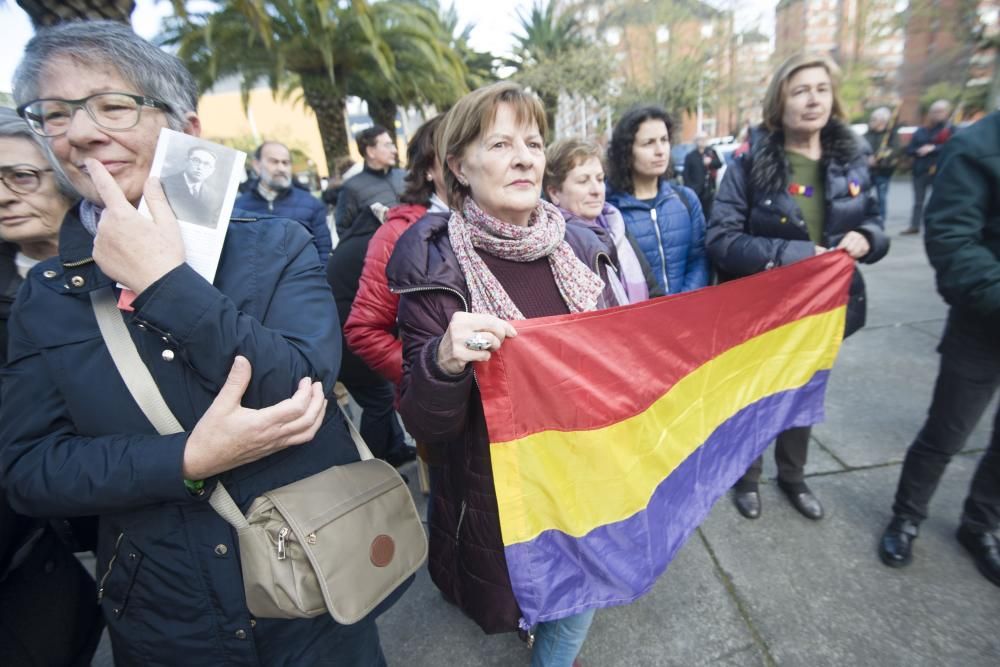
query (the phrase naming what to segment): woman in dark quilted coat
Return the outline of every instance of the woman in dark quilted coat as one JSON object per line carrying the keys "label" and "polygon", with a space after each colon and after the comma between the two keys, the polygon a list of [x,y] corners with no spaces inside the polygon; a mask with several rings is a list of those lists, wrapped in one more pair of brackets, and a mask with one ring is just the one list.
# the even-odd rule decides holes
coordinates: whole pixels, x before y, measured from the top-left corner
{"label": "woman in dark quilted coat", "polygon": [[[437,155],[447,157],[445,178],[452,214],[430,214],[401,236],[387,269],[390,288],[400,296],[398,320],[403,340],[404,371],[399,411],[413,436],[441,453],[443,462],[433,483],[429,566],[431,577],[447,599],[469,614],[488,634],[524,629],[504,557],[483,409],[470,362],[483,361],[508,337],[515,336],[517,319],[591,310],[617,303],[605,279],[610,258],[605,244],[587,227],[567,224],[556,207],[539,199],[545,165],[544,145],[545,115],[540,103],[514,83],[498,83],[466,95],[446,116]],[[593,610],[536,626],[532,665],[570,667],[583,644],[593,616]]]}
{"label": "woman in dark quilted coat", "polygon": [[[775,72],[764,101],[764,126],[751,133],[750,151],[740,156],[727,172],[716,198],[706,237],[708,254],[722,276],[740,277],[782,266],[835,249],[845,251],[855,260],[869,264],[879,260],[888,252],[889,242],[884,232],[861,141],[843,122],[844,115],[837,94],[839,70],[827,57],[799,55],[789,59]],[[778,485],[800,513],[812,520],[822,519],[823,507],[804,482],[804,471],[811,428],[801,427],[785,431],[777,437],[775,456],[778,466]],[[757,519],[761,510],[758,482],[762,469],[762,459],[757,460],[735,487],[733,499],[741,515]],[[855,271],[847,313],[847,335],[864,325],[865,294],[860,272]]]}

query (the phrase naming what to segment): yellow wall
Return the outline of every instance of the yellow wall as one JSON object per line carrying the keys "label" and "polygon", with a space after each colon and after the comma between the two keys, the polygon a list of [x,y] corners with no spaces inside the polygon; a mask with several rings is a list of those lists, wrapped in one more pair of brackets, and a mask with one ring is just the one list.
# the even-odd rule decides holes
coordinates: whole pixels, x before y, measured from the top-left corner
{"label": "yellow wall", "polygon": [[[301,151],[314,161],[318,174],[324,176],[329,174],[319,132],[314,113],[301,103],[275,100],[269,88],[259,88],[251,91],[248,108],[257,130],[256,137],[247,114],[244,110],[239,91],[207,94],[200,98],[198,111],[202,124],[204,137],[211,139],[233,139],[243,137],[254,137],[255,141],[276,140]],[[355,146],[351,146],[351,155],[357,159]]]}

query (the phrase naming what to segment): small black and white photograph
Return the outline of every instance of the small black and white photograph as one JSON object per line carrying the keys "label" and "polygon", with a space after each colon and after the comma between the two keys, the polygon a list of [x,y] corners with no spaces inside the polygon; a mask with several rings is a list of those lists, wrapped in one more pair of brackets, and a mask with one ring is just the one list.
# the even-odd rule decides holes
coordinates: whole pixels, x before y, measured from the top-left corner
{"label": "small black and white photograph", "polygon": [[[200,274],[211,282],[214,278],[246,158],[243,152],[193,136],[164,128],[160,133],[150,175],[158,177],[167,199],[179,223],[185,246],[187,262]],[[149,215],[145,199],[140,202],[139,212]]]}
{"label": "small black and white photograph", "polygon": [[235,151],[188,135],[178,134],[172,136],[168,146],[160,179],[166,196],[177,218],[184,222],[212,228],[218,225],[223,202],[227,193]]}

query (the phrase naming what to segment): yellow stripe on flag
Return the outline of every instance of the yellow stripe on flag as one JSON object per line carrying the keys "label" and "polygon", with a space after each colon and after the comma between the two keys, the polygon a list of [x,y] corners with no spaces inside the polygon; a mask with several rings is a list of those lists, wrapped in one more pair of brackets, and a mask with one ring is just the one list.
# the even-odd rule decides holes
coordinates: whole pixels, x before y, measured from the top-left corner
{"label": "yellow stripe on flag", "polygon": [[805,385],[818,371],[831,368],[840,346],[846,310],[843,305],[825,313],[809,316],[759,335],[723,353],[685,376],[645,411],[604,428],[586,431],[543,431],[515,441],[491,444],[490,451],[505,546],[532,540],[545,530],[556,529],[578,538],[597,527],[626,519],[646,507],[655,489],[722,424],[744,408],[765,397]]}

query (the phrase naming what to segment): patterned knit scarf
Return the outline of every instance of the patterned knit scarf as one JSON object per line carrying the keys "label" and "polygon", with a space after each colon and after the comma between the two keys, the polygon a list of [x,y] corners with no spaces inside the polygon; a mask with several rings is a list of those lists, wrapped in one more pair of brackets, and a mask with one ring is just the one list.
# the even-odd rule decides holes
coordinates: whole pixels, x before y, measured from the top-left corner
{"label": "patterned knit scarf", "polygon": [[544,257],[548,258],[559,292],[571,312],[594,310],[604,287],[603,281],[577,257],[565,239],[565,221],[555,206],[542,200],[530,216],[528,225],[523,227],[501,221],[485,213],[471,198],[467,198],[462,210],[453,212],[448,224],[449,238],[466,280],[471,297],[471,312],[491,314],[506,320],[525,319],[506,291],[475,250],[480,249],[493,256],[514,262],[530,262]]}

